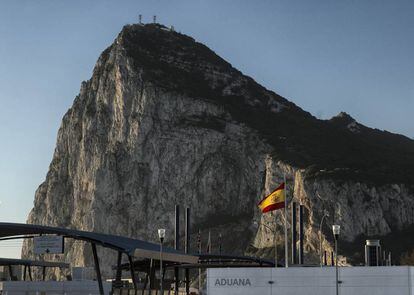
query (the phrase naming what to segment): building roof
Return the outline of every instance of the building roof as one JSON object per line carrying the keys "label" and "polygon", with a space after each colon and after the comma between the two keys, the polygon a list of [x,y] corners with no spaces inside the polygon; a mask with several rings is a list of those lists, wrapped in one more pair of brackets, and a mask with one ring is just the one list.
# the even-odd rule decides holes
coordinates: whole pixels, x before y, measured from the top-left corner
{"label": "building roof", "polygon": [[[19,236],[48,234],[55,235],[59,235],[70,238],[87,241],[108,248],[125,253],[131,256],[146,258],[159,258],[160,247],[158,244],[136,239],[120,236],[93,232],[83,231],[72,229],[29,224],[9,223],[0,223],[0,238]],[[196,256],[185,254],[182,252],[167,247],[163,247],[163,260],[185,263],[198,263],[198,257]]]}

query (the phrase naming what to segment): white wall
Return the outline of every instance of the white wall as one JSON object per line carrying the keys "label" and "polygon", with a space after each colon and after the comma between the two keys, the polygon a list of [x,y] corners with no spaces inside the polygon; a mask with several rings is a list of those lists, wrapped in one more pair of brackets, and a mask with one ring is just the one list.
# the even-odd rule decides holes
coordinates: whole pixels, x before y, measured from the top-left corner
{"label": "white wall", "polygon": [[[281,295],[295,295],[299,294],[314,295],[334,295],[336,283],[334,267],[293,267],[289,268],[231,268],[207,269],[207,295],[241,295],[246,294]],[[413,285],[414,281],[414,267],[339,267],[339,280],[342,281],[339,288],[339,295],[414,295]]]}

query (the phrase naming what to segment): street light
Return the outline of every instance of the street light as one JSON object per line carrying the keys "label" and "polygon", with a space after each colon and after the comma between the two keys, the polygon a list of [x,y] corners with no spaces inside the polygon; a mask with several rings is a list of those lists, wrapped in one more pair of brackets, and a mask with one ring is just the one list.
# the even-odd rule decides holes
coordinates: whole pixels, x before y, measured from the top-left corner
{"label": "street light", "polygon": [[255,220],[254,224],[259,226],[263,226],[270,230],[273,234],[275,250],[275,267],[277,267],[277,245],[276,234],[276,230],[271,228],[271,227],[263,223],[260,223],[256,221]]}
{"label": "street light", "polygon": [[338,242],[340,231],[340,225],[333,225],[332,228],[333,233],[335,241],[335,256],[336,274],[336,295],[340,294],[339,293],[339,289],[338,272]]}
{"label": "street light", "polygon": [[326,211],[324,211],[324,214],[321,220],[319,231],[320,247],[320,264],[321,268],[323,264],[322,257],[322,230],[323,222],[325,219],[325,217],[329,217],[329,213]]}
{"label": "street light", "polygon": [[158,234],[160,241],[160,294],[162,295],[163,293],[163,269],[162,254],[163,244],[165,236],[166,229],[158,229]]}

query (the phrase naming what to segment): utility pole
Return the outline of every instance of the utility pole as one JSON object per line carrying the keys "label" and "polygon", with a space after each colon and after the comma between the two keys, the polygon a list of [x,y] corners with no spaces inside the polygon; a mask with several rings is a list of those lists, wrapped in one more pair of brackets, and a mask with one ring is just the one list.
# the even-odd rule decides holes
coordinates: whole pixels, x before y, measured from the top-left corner
{"label": "utility pole", "polygon": [[338,225],[333,225],[332,227],[335,243],[335,260],[336,278],[336,295],[339,295],[339,282],[338,263],[338,242],[340,231],[340,226]]}

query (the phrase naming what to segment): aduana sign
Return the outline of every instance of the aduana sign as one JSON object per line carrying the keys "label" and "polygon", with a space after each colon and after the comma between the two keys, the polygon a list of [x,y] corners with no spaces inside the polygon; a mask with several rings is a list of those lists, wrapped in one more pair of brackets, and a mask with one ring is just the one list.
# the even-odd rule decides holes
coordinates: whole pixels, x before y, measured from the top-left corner
{"label": "aduana sign", "polygon": [[251,283],[249,278],[217,278],[215,281],[215,286],[218,287],[218,286],[223,287],[227,286],[230,287],[240,287],[251,286]]}

